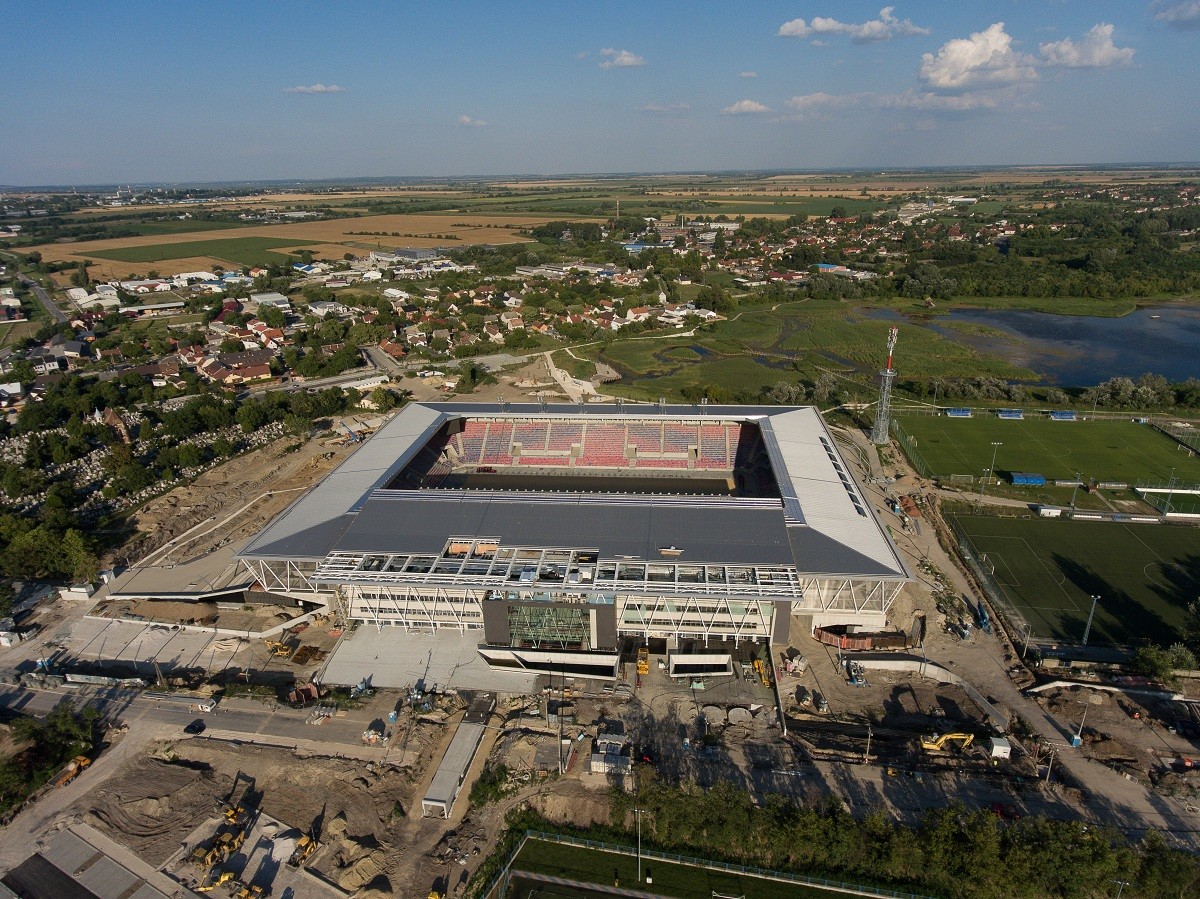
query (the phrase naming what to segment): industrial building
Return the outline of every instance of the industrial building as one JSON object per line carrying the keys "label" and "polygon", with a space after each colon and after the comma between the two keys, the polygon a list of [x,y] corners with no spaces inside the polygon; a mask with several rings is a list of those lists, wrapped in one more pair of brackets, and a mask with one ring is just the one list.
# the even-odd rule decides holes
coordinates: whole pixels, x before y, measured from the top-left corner
{"label": "industrial building", "polygon": [[411,403],[322,481],[242,548],[239,560],[263,591],[303,598],[314,593],[335,594],[349,620],[382,630],[478,633],[480,654],[493,666],[598,677],[615,676],[623,645],[660,640],[667,653],[719,651],[742,643],[785,642],[794,620],[806,628],[836,625],[882,628],[888,608],[910,575],[816,409],[808,407],[423,403]]}

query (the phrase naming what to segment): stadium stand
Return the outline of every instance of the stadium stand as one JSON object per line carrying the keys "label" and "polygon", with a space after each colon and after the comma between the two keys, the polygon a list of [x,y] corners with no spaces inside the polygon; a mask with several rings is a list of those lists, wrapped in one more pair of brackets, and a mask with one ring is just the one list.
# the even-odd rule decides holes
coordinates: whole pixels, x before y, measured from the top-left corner
{"label": "stadium stand", "polygon": [[1066,411],[1052,411],[1049,416],[1052,421],[1077,421],[1077,416],[1075,410],[1068,410]]}
{"label": "stadium stand", "polygon": [[1024,420],[1023,411],[1019,409],[1001,409],[997,411],[997,417],[1001,419],[1014,420]]}
{"label": "stadium stand", "polygon": [[946,416],[952,418],[973,418],[973,410],[970,408],[952,408],[946,410]]}

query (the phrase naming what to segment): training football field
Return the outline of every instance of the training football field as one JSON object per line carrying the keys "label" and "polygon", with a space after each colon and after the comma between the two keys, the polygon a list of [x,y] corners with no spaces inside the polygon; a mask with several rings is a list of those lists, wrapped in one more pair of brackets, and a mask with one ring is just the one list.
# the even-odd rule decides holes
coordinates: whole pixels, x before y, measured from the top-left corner
{"label": "training football field", "polygon": [[1054,519],[1012,519],[978,516],[958,516],[955,521],[970,540],[976,556],[993,575],[1009,601],[1027,620],[1035,637],[1078,644],[1083,636],[1092,596],[1100,596],[1088,645],[1133,645],[1145,639],[1165,646],[1178,640],[1188,604],[1200,597],[1200,529],[1179,526],[1126,524]]}
{"label": "training football field", "polygon": [[913,442],[899,441],[906,452],[921,458],[932,476],[970,475],[979,476],[988,471],[995,451],[995,470],[1000,478],[1010,472],[1029,472],[1042,474],[1049,480],[1074,478],[1078,472],[1084,479],[1135,484],[1140,480],[1166,484],[1173,475],[1179,483],[1200,484],[1200,456],[1185,451],[1178,443],[1149,426],[1128,420],[1102,421],[1053,421],[1041,416],[1009,421],[981,412],[975,418],[961,419],[938,416],[897,416],[898,422]]}
{"label": "training football field", "polygon": [[[686,864],[650,859],[643,860],[642,873],[651,876],[654,885],[637,884],[637,859],[631,854],[618,854],[601,850],[531,839],[525,845],[513,863],[512,895],[518,899],[597,899],[620,894],[617,889],[636,890],[675,899],[713,899],[718,896],[736,899],[835,899],[846,894],[811,886],[728,872],[711,870]],[[550,882],[523,877],[517,871],[552,877]],[[563,881],[593,885],[593,888],[565,885]]]}

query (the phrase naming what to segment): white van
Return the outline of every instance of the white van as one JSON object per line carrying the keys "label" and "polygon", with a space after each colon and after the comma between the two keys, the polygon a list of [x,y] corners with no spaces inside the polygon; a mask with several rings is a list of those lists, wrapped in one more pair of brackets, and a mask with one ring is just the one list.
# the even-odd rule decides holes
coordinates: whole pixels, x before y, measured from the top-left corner
{"label": "white van", "polygon": [[197,710],[201,712],[210,712],[214,710],[217,704],[217,700],[211,698],[209,699],[201,700],[196,703]]}

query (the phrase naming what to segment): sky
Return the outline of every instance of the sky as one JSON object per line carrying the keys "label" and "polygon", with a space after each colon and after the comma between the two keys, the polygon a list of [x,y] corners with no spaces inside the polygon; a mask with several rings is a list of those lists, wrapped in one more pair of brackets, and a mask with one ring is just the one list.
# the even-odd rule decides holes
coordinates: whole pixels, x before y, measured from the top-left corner
{"label": "sky", "polygon": [[954,166],[1195,162],[1200,152],[1200,0],[943,0],[756,2],[355,2],[41,1],[7,5],[0,35],[0,107],[8,112],[0,153],[0,184],[16,186],[275,179]]}

